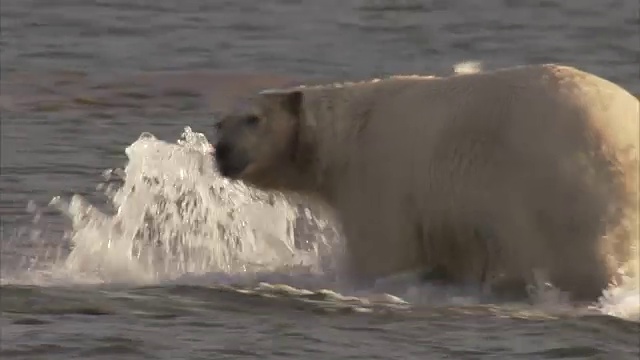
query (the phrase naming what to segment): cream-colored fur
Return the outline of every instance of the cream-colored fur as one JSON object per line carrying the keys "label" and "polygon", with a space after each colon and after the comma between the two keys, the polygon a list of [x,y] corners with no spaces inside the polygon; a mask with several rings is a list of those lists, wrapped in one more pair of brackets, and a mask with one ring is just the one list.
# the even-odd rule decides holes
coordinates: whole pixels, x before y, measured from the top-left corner
{"label": "cream-colored fur", "polygon": [[450,77],[397,76],[381,80],[283,90],[261,94],[257,106],[258,124],[249,125],[239,113],[219,123],[219,143],[227,149],[217,158],[218,166],[236,170],[221,173],[261,188],[315,195],[334,208],[344,228],[350,273],[357,279],[368,280],[404,271],[437,268],[443,269],[449,282],[490,282],[498,278],[532,281],[533,270],[541,269],[552,283],[579,298],[597,297],[620,265],[638,254],[638,146],[640,109],[638,99],[611,82],[570,67],[554,65],[512,67],[496,71],[457,74]]}

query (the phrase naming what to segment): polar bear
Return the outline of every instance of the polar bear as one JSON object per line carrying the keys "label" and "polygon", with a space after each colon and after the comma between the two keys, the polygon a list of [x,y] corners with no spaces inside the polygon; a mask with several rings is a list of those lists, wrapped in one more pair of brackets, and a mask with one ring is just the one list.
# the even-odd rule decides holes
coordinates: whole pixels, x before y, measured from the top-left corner
{"label": "polar bear", "polygon": [[221,175],[261,189],[306,195],[319,199],[333,208],[344,232],[349,274],[357,281],[368,281],[402,272],[435,269],[452,284],[535,283],[537,274],[577,299],[595,299],[620,267],[638,256],[638,173],[639,101],[622,88],[602,78],[568,66],[542,64],[456,74],[446,77],[398,76],[368,81],[264,91],[257,96],[253,110],[229,114],[216,123],[215,161]]}

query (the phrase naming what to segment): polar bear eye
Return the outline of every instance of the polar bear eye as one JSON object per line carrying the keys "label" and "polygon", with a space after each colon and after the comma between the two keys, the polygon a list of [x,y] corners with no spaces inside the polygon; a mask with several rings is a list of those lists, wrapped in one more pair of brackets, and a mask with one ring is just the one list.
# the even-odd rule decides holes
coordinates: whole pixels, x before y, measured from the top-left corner
{"label": "polar bear eye", "polygon": [[245,121],[248,125],[253,126],[257,125],[259,123],[260,119],[258,116],[254,115],[250,115],[246,117]]}

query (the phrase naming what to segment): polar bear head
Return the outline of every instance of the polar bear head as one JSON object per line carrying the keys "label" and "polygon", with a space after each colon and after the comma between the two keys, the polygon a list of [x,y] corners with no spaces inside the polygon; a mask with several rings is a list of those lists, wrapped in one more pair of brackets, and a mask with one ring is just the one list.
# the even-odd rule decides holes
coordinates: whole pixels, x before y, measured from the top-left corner
{"label": "polar bear head", "polygon": [[290,188],[291,184],[283,184],[294,180],[300,171],[299,166],[299,151],[298,144],[300,124],[302,115],[302,92],[297,90],[281,91],[264,91],[259,94],[252,110],[233,113],[225,115],[215,124],[217,139],[214,145],[216,165],[221,175],[230,179],[241,180],[257,187],[267,189]]}

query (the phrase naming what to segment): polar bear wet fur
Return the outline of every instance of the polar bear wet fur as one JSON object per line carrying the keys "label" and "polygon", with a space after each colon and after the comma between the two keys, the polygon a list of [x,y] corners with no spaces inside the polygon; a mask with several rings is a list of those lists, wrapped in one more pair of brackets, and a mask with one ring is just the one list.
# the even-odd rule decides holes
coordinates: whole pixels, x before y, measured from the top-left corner
{"label": "polar bear wet fur", "polygon": [[242,180],[257,188],[309,195],[323,200],[334,209],[344,231],[350,275],[357,280],[370,280],[406,271],[441,268],[448,282],[487,284],[503,279],[532,283],[537,270],[556,286],[571,293],[574,299],[596,298],[619,268],[638,256],[638,171],[639,101],[622,88],[606,80],[571,67],[555,65],[533,65],[445,77],[397,76],[380,80],[288,89],[260,93],[252,110],[227,115],[217,123],[216,164],[222,176]]}

